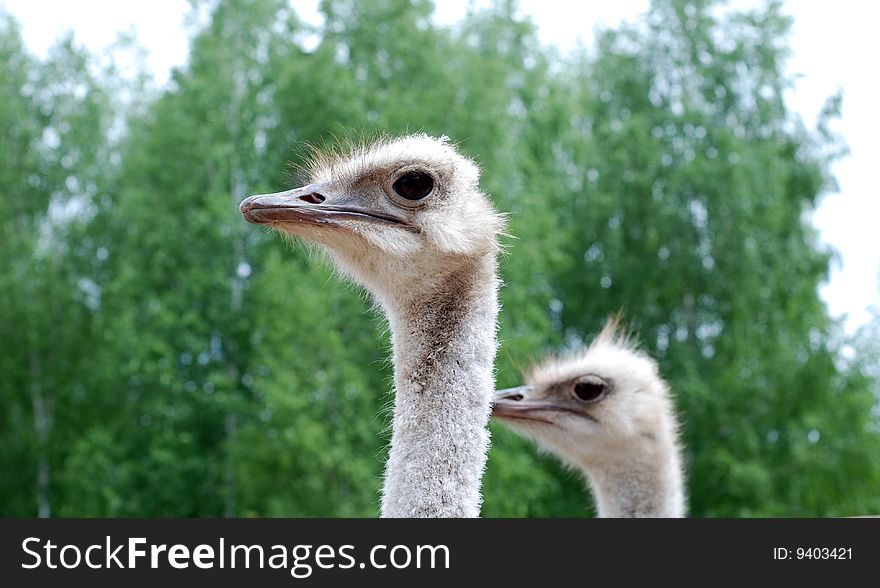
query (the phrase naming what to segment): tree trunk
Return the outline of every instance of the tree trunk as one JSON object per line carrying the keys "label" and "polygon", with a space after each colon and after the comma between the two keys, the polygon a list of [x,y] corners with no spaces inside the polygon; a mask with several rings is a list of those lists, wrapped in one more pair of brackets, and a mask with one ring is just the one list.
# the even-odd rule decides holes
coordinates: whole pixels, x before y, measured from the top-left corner
{"label": "tree trunk", "polygon": [[47,518],[51,516],[50,488],[51,476],[51,465],[49,453],[50,449],[49,440],[51,421],[50,409],[46,401],[42,388],[42,372],[39,359],[35,350],[30,351],[30,369],[31,375],[30,392],[34,415],[34,420],[37,443],[37,476],[36,483],[37,515],[41,518]]}

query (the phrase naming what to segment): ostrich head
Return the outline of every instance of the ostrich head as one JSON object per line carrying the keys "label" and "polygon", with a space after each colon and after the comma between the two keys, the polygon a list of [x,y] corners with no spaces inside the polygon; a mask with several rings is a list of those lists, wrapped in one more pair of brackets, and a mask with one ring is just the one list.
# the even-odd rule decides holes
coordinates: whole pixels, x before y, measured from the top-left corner
{"label": "ostrich head", "polygon": [[618,334],[615,321],[610,321],[588,349],[562,357],[548,359],[534,368],[528,376],[526,385],[496,392],[493,415],[517,432],[533,439],[544,449],[556,454],[572,466],[591,471],[606,468],[617,469],[620,465],[645,460],[670,461],[677,452],[676,420],[667,388],[653,360],[637,350],[627,338]]}
{"label": "ostrich head", "polygon": [[447,139],[434,139],[422,133],[394,139],[383,139],[368,145],[352,147],[346,153],[318,153],[309,166],[310,182],[304,187],[272,194],[251,196],[241,203],[240,210],[248,222],[267,226],[317,245],[328,252],[340,270],[365,285],[385,302],[404,293],[419,291],[449,277],[463,263],[481,256],[494,258],[498,246],[497,237],[503,228],[503,220],[478,187],[479,170],[473,162],[457,152]]}

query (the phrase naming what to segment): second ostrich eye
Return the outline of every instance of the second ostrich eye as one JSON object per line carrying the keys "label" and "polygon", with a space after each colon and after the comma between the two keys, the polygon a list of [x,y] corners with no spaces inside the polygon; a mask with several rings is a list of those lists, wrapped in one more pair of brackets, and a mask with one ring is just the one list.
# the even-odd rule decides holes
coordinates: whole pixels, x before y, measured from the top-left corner
{"label": "second ostrich eye", "polygon": [[432,177],[425,173],[416,171],[412,171],[406,173],[396,180],[392,186],[395,193],[406,200],[415,201],[420,200],[428,195],[432,190],[434,186],[434,181]]}
{"label": "second ostrich eye", "polygon": [[580,400],[589,402],[598,400],[603,397],[607,389],[607,385],[600,382],[584,381],[582,382],[577,382],[574,387],[574,393]]}

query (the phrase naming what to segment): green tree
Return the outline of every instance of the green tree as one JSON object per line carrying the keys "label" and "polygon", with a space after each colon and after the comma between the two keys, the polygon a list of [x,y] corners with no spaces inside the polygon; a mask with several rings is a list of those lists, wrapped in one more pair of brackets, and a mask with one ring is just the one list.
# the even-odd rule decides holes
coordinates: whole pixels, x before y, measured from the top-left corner
{"label": "green tree", "polygon": [[4,74],[0,80],[0,153],[0,193],[5,210],[0,226],[0,342],[0,395],[5,409],[0,414],[3,470],[17,472],[16,476],[4,476],[0,486],[5,513],[50,516],[64,490],[55,475],[66,455],[69,440],[76,434],[76,424],[63,416],[76,411],[86,383],[82,377],[93,339],[90,319],[95,309],[94,284],[90,281],[89,263],[72,238],[88,215],[88,208],[101,183],[108,162],[105,136],[111,120],[109,98],[90,68],[92,59],[68,38],[58,41],[44,62],[36,62],[23,49],[19,29],[10,16],[0,11],[0,60]]}
{"label": "green tree", "polygon": [[247,281],[253,262],[236,203],[277,167],[278,155],[265,156],[266,134],[272,125],[269,95],[272,82],[272,64],[295,22],[284,2],[223,2],[210,5],[212,20],[194,39],[188,66],[174,73],[171,86],[131,122],[121,151],[123,160],[108,199],[94,222],[101,229],[93,246],[104,253],[101,271],[102,312],[96,322],[101,339],[95,377],[100,393],[94,402],[116,407],[117,417],[85,432],[75,447],[68,479],[78,495],[103,496],[83,510],[82,503],[72,503],[69,514],[229,515],[237,513],[237,483],[232,451],[241,422],[251,416],[254,398],[246,376],[250,347]]}
{"label": "green tree", "polygon": [[[878,437],[865,429],[870,417],[864,378],[835,367],[834,325],[830,322],[816,291],[828,272],[828,252],[819,247],[814,228],[802,219],[814,208],[828,181],[828,153],[837,151],[835,138],[808,132],[786,106],[782,95],[791,84],[784,71],[789,23],[777,1],[758,11],[720,16],[714,2],[656,1],[642,21],[600,34],[596,58],[583,60],[583,129],[566,138],[573,153],[581,153],[582,184],[556,206],[560,230],[566,230],[562,258],[568,262],[553,281],[559,292],[562,326],[569,338],[582,339],[610,312],[624,307],[678,394],[690,464],[691,509],[694,515],[828,515],[877,510],[876,460],[864,459],[866,447],[877,447]],[[590,152],[577,144],[585,140],[595,144]]]}
{"label": "green tree", "polygon": [[[243,223],[236,205],[247,194],[279,190],[295,182],[305,143],[420,130],[452,138],[483,167],[482,186],[511,218],[503,275],[499,385],[518,383],[521,366],[551,350],[584,344],[608,315],[622,308],[676,392],[689,459],[691,513],[696,516],[831,515],[878,511],[880,436],[877,423],[876,329],[866,328],[851,342],[828,317],[816,288],[827,276],[829,255],[805,218],[832,183],[827,164],[845,148],[827,129],[841,102],[833,98],[817,130],[807,129],[785,105],[788,20],[777,1],[750,12],[731,12],[715,1],[656,0],[638,21],[600,32],[594,49],[563,56],[539,43],[532,23],[518,16],[516,2],[500,1],[447,28],[432,23],[432,2],[323,0],[323,25],[314,31],[301,23],[285,0],[204,0],[195,2],[190,57],[165,88],[154,90],[139,75],[130,80],[64,40],[45,61],[26,54],[13,19],[0,14],[0,150],[0,194],[12,213],[0,218],[0,269],[0,468],[3,515],[375,516],[387,441],[390,379],[386,330],[361,293],[309,258],[317,255]],[[581,482],[527,442],[493,425],[493,444],[484,484],[484,516],[572,516],[592,513]]]}

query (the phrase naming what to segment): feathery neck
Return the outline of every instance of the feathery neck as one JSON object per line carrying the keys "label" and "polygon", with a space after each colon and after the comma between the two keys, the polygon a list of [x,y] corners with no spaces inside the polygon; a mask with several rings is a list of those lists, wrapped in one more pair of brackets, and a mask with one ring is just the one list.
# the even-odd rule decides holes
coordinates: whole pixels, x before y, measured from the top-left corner
{"label": "feathery neck", "polygon": [[600,464],[580,464],[581,468],[593,492],[599,516],[605,518],[638,517],[656,517],[673,518],[684,517],[686,512],[683,476],[678,446],[674,446],[670,452],[643,453],[623,458],[618,457],[612,462]]}
{"label": "feathery neck", "polygon": [[496,335],[498,309],[497,294],[499,285],[494,254],[475,259],[465,260],[385,303],[392,335],[395,371],[395,402],[392,440],[386,471],[381,515],[387,517],[478,517],[481,502],[480,487],[489,443],[488,422],[494,383],[493,365],[497,346]]}

